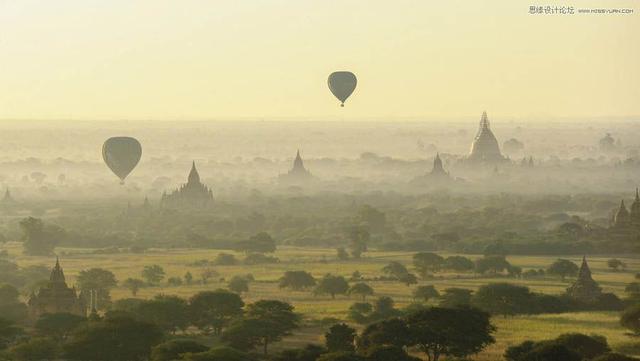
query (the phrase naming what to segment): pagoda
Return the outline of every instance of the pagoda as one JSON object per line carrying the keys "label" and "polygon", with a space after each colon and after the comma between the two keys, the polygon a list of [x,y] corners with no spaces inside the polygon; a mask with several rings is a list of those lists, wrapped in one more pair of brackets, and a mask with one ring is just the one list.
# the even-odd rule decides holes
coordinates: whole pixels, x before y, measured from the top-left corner
{"label": "pagoda", "polygon": [[482,115],[478,132],[473,141],[469,155],[467,156],[467,160],[480,163],[485,162],[490,163],[501,162],[505,160],[505,157],[501,154],[497,139],[496,138],[490,128],[489,120],[486,111]]}
{"label": "pagoda", "polygon": [[[213,204],[213,194],[211,189],[201,182],[199,174],[196,168],[195,161],[193,161],[191,170],[188,176],[187,182],[180,187],[169,194],[163,193],[160,204],[165,208],[205,208]],[[148,200],[145,200],[145,204],[148,204]]]}
{"label": "pagoda", "polygon": [[586,256],[584,256],[578,274],[576,281],[566,290],[567,295],[577,300],[582,301],[591,302],[597,300],[602,294],[602,290],[595,280],[593,280],[589,267],[586,260]]}
{"label": "pagoda", "polygon": [[86,312],[86,308],[82,298],[77,295],[75,287],[71,288],[67,286],[63,270],[57,258],[55,265],[51,272],[49,281],[40,288],[37,293],[32,293],[28,301],[29,316],[32,320],[36,320],[42,315],[48,313],[69,313],[77,315],[84,316]]}

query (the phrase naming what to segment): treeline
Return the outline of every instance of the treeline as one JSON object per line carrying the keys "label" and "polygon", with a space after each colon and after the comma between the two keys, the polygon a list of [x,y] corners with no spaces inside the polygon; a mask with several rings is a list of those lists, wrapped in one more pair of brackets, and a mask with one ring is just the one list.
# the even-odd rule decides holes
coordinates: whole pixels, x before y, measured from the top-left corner
{"label": "treeline", "polygon": [[[135,205],[128,207],[104,209],[96,205],[91,208],[62,208],[60,214],[46,218],[42,225],[29,225],[31,232],[38,226],[42,229],[30,235],[60,246],[99,248],[195,247],[200,248],[233,249],[236,244],[260,232],[268,232],[279,244],[319,247],[347,247],[353,229],[362,229],[369,233],[369,246],[377,249],[412,251],[448,251],[460,253],[479,253],[490,244],[501,242],[510,254],[531,254],[620,253],[638,250],[638,234],[624,234],[612,233],[607,230],[607,219],[601,219],[610,204],[585,197],[576,200],[571,197],[529,197],[510,195],[487,197],[440,195],[408,196],[397,194],[376,194],[359,195],[328,194],[324,196],[284,197],[256,197],[233,204],[220,203],[211,209],[192,209],[186,210],[164,209],[156,205]],[[0,241],[25,239],[29,232],[23,223],[38,221],[25,220],[5,224]],[[601,218],[590,219],[570,216],[565,212],[574,212],[579,209]]]}

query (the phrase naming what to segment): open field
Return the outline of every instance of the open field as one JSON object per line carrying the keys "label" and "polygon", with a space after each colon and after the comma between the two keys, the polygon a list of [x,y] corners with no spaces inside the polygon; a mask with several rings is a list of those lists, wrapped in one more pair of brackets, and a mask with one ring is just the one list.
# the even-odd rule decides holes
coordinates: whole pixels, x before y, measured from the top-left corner
{"label": "open field", "polygon": [[[256,280],[250,284],[250,292],[243,296],[246,303],[261,299],[277,299],[289,302],[309,321],[330,318],[345,319],[350,306],[356,299],[338,295],[334,301],[329,296],[315,297],[309,292],[295,292],[279,289],[277,281],[286,270],[307,270],[317,278],[327,273],[339,274],[348,277],[355,271],[359,271],[376,292],[376,296],[390,296],[395,300],[397,308],[410,304],[412,288],[396,282],[372,280],[381,275],[380,269],[390,261],[398,261],[410,267],[412,253],[400,252],[367,252],[361,260],[337,261],[333,249],[315,249],[284,247],[275,252],[280,260],[279,264],[248,266],[193,266],[194,262],[200,260],[213,260],[220,252],[233,253],[229,251],[185,249],[166,249],[150,250],[143,254],[122,253],[116,254],[95,254],[89,249],[57,249],[69,284],[74,284],[76,275],[83,269],[98,267],[112,271],[120,281],[130,277],[139,278],[142,268],[147,265],[158,264],[164,268],[167,277],[183,276],[189,270],[196,280],[205,268],[213,268],[220,274],[219,279],[210,280],[207,285],[197,284],[172,287],[166,285],[141,289],[137,297],[147,298],[159,293],[188,297],[200,291],[225,287],[228,279],[235,275],[252,274]],[[618,325],[618,315],[613,312],[591,312],[527,316],[509,318],[495,317],[493,321],[497,328],[496,343],[475,358],[479,360],[498,360],[507,346],[515,344],[525,339],[547,339],[569,331],[604,335],[615,350],[640,356],[640,347],[638,340],[625,334],[625,330]],[[554,294],[562,293],[572,280],[561,281],[555,278],[522,279],[481,277],[473,274],[438,273],[432,280],[421,280],[419,284],[433,284],[439,290],[450,287],[461,287],[473,289],[491,282],[512,282],[530,287],[533,291]],[[640,271],[640,259],[616,256],[628,265],[625,271],[613,272],[607,268],[606,262],[611,256],[594,256],[588,258],[594,279],[608,292],[613,292],[622,297],[625,285],[634,280],[635,272]],[[312,342],[321,342],[324,331],[319,322],[305,322],[305,326],[281,343],[278,347],[293,347]],[[52,266],[54,261],[51,257],[22,256],[20,243],[8,243],[3,247],[9,251],[11,259],[21,266],[40,265]],[[509,256],[508,260],[514,265],[527,269],[545,268],[558,257]],[[113,300],[132,296],[127,289],[119,287],[111,291]],[[566,257],[579,264],[581,256]],[[237,258],[242,259],[244,255],[236,253]]]}

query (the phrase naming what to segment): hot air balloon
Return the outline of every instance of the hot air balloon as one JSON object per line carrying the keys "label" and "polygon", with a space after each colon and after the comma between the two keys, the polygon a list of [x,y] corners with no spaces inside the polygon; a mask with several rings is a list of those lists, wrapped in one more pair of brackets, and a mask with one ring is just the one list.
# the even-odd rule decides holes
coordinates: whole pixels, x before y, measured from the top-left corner
{"label": "hot air balloon", "polygon": [[341,101],[341,107],[344,107],[344,103],[348,97],[352,94],[355,89],[357,82],[356,76],[352,73],[347,71],[338,71],[330,74],[328,80],[328,84],[329,88],[335,97]]}
{"label": "hot air balloon", "polygon": [[141,158],[142,150],[140,143],[135,138],[129,137],[113,137],[106,140],[102,148],[102,153],[104,161],[114,174],[118,176],[121,180],[121,184],[124,184],[124,180],[136,166]]}

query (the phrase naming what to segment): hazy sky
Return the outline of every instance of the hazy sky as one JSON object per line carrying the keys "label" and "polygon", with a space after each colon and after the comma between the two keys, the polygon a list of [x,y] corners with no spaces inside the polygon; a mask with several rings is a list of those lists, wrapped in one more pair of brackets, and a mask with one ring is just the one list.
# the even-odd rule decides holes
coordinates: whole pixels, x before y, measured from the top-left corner
{"label": "hazy sky", "polygon": [[[517,0],[470,1],[382,0],[80,0],[76,1],[0,0],[0,118],[89,119],[220,119],[245,117],[330,119],[479,116],[484,108],[494,117],[567,116],[571,117],[640,115],[640,1],[555,1],[551,5],[635,9],[633,15],[529,15],[529,6],[549,4]],[[336,70],[352,70],[359,78],[358,88],[342,109],[325,84],[329,73]]]}

